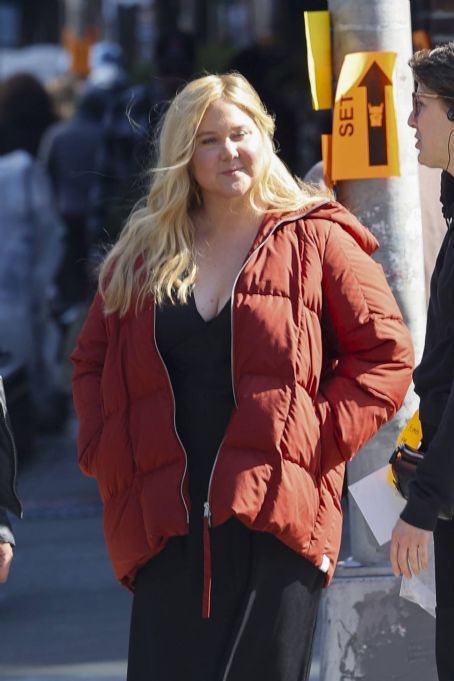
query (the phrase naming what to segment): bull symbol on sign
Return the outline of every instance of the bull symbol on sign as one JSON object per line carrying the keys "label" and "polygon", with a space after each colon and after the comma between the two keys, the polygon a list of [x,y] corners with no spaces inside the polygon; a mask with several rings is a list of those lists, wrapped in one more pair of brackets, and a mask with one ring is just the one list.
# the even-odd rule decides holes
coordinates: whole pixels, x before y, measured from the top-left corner
{"label": "bull symbol on sign", "polygon": [[386,114],[385,87],[392,86],[392,82],[377,63],[374,61],[360,82],[359,87],[366,87],[369,153],[369,163],[371,166],[380,165],[387,165],[388,161],[387,155]]}
{"label": "bull symbol on sign", "polygon": [[373,128],[382,127],[383,123],[383,118],[384,104],[382,103],[378,105],[373,105],[368,102],[369,121],[370,127]]}

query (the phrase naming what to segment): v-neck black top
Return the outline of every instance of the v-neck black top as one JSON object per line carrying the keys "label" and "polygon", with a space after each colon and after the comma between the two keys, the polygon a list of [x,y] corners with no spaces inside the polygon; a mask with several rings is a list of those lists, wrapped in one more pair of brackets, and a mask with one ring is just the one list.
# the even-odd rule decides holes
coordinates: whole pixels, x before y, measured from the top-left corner
{"label": "v-neck black top", "polygon": [[167,303],[158,307],[156,313],[156,342],[169,374],[175,398],[176,410],[176,428],[187,454],[189,483],[192,508],[202,515],[203,504],[206,500],[211,471],[234,405],[231,374],[231,325],[230,300],[212,320],[204,321],[198,310],[192,293],[186,305]]}

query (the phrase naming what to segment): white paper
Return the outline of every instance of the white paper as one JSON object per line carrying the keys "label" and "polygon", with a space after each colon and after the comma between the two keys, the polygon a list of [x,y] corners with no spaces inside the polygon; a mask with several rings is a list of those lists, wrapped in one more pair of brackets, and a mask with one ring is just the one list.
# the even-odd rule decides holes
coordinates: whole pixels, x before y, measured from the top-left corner
{"label": "white paper", "polygon": [[380,546],[391,540],[392,531],[406,503],[391,486],[388,481],[388,464],[349,486],[349,490]]}
{"label": "white paper", "polygon": [[421,571],[419,575],[413,575],[411,579],[407,578],[403,576],[401,584],[400,596],[412,602],[417,604],[435,618],[436,599],[435,576],[434,551],[433,539],[431,539],[429,545],[429,562],[428,569]]}

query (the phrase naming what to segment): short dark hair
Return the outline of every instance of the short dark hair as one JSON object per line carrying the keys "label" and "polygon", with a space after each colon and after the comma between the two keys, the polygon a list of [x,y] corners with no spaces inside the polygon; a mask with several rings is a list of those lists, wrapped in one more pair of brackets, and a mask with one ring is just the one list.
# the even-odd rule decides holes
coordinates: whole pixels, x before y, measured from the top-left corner
{"label": "short dark hair", "polygon": [[424,49],[415,53],[409,61],[409,65],[413,73],[416,82],[424,84],[428,88],[435,93],[446,98],[446,104],[452,107],[452,99],[454,96],[454,42],[450,42],[432,49]]}

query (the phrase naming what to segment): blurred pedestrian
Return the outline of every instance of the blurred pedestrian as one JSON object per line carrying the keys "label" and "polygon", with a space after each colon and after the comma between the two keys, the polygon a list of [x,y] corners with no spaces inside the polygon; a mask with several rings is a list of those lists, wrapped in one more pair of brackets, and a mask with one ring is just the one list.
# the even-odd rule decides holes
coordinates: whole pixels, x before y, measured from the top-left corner
{"label": "blurred pedestrian", "polygon": [[26,73],[18,73],[0,82],[0,141],[3,154],[19,149],[26,151],[33,156],[36,156],[40,141],[44,131],[58,119],[53,110],[51,98],[42,84],[33,75]]}
{"label": "blurred pedestrian", "polygon": [[93,261],[98,261],[100,251],[104,254],[106,245],[115,241],[130,211],[145,191],[146,174],[151,158],[153,137],[158,123],[170,100],[178,89],[192,76],[195,66],[195,43],[192,35],[178,30],[169,30],[161,34],[156,42],[153,60],[155,76],[147,83],[124,89],[110,97],[103,122],[101,139],[97,150],[96,171],[91,193],[90,230],[94,240],[98,240],[99,247],[93,254]]}
{"label": "blurred pedestrian", "polygon": [[77,78],[72,72],[66,72],[46,82],[46,89],[51,99],[52,105],[52,109],[54,110],[58,120],[68,120],[74,115],[77,98],[80,91],[84,86],[84,81]]}
{"label": "blurred pedestrian", "polygon": [[[109,41],[101,41],[93,45],[90,51],[90,73],[86,80],[86,86],[89,91],[97,94],[98,104],[99,109],[98,116],[100,122],[104,122],[104,116],[118,98],[130,87],[130,83],[128,75],[124,67],[123,58],[123,49],[118,43]],[[99,141],[102,142],[102,134]]]}
{"label": "blurred pedestrian", "polygon": [[0,144],[0,237],[2,245],[0,252],[0,350],[2,354],[2,364],[13,367],[22,366],[27,370],[30,394],[38,426],[60,425],[63,418],[64,402],[60,393],[61,385],[58,350],[59,340],[58,329],[53,317],[52,305],[55,298],[55,277],[61,259],[63,230],[60,219],[56,211],[49,181],[39,163],[23,150],[2,154],[2,138]]}
{"label": "blurred pedestrian", "polygon": [[52,428],[61,425],[67,410],[61,392],[61,374],[59,362],[59,330],[53,315],[56,272],[61,260],[63,230],[47,175],[35,159],[44,131],[57,119],[53,113],[50,97],[39,81],[27,73],[20,73],[7,79],[0,84],[0,234],[2,241],[0,256],[0,321],[2,328],[0,347],[2,358],[10,366],[26,368],[36,424],[39,428]]}
{"label": "blurred pedestrian", "polygon": [[101,123],[105,107],[105,91],[93,85],[85,88],[77,99],[75,114],[72,118],[58,122],[48,128],[42,139],[39,151],[39,157],[51,180],[57,208],[65,226],[65,252],[56,282],[58,287],[59,305],[62,312],[86,300],[89,294],[89,286],[87,274],[87,259],[90,242],[87,220],[89,212],[89,203],[88,199],[95,176],[95,160],[102,127]]}
{"label": "blurred pedestrian", "polygon": [[128,76],[123,63],[123,50],[120,44],[110,41],[101,41],[94,44],[91,48],[89,58],[90,72],[87,80],[87,84],[92,87],[96,88],[103,92],[108,96],[127,87],[129,83]]}
{"label": "blurred pedestrian", "polygon": [[453,239],[454,197],[454,41],[432,50],[423,50],[416,53],[409,62],[415,81],[412,111],[407,123],[415,130],[419,164],[442,169],[441,201],[443,213],[448,229],[440,250],[432,277],[423,357],[414,374],[415,391],[420,396],[420,414],[423,437],[421,447],[424,457],[417,469],[416,480],[411,484],[409,499],[393,532],[391,547],[391,561],[395,575],[404,574],[407,578],[428,566],[428,542],[434,531],[437,611],[436,618],[436,653],[439,681],[452,681],[454,677],[454,660],[451,649],[454,642],[454,521],[438,519],[438,514],[443,506],[454,507],[454,465],[452,428],[454,421],[454,243]]}
{"label": "blurred pedestrian", "polygon": [[292,176],[273,150],[274,124],[254,90],[239,74],[211,75],[192,81],[176,95],[165,115],[146,205],[134,212],[101,269],[99,289],[73,354],[75,404],[81,426],[78,439],[79,462],[84,472],[97,478],[104,502],[106,540],[118,579],[134,591],[127,681],[196,681],[226,678],[239,681],[298,681],[308,678],[313,637],[321,589],[332,578],[339,550],[341,527],[340,499],[345,463],[400,406],[411,378],[412,343],[380,267],[368,256],[378,245],[373,236],[326,192],[312,193]]}
{"label": "blurred pedestrian", "polygon": [[17,461],[15,444],[8,413],[2,379],[0,378],[0,502],[0,583],[4,583],[8,578],[15,542],[11,527],[5,509],[20,517],[22,516],[22,507],[16,492],[16,481]]}

